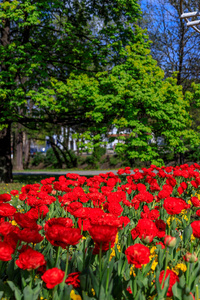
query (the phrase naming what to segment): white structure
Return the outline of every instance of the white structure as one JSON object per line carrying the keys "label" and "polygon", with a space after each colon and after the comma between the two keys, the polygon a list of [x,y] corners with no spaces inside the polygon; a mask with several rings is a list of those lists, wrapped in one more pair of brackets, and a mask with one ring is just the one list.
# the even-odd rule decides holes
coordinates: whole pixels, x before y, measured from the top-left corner
{"label": "white structure", "polygon": [[[61,134],[58,136],[54,135],[53,137],[55,141],[55,142],[59,144],[59,140],[62,143],[64,140],[64,132],[66,136],[67,134],[67,130],[70,130],[69,135],[68,136],[68,149],[72,150],[76,152],[78,149],[77,150],[77,145],[76,141],[73,137],[74,132],[72,130],[71,132],[70,128],[63,127],[62,130]],[[115,146],[118,142],[117,136],[118,136],[116,128],[115,128],[109,132],[108,137],[103,139],[103,142],[106,142],[106,146],[105,144],[106,149],[111,149],[111,147],[114,151]],[[114,141],[110,142],[109,143],[109,138],[112,138],[110,137],[115,138]],[[62,149],[62,145],[60,143],[59,147]],[[85,140],[86,145],[87,144],[87,140]]]}
{"label": "white structure", "polygon": [[[124,136],[125,137],[129,136],[130,132],[129,130],[125,130],[125,131],[119,133],[117,129],[118,128],[114,128],[108,132],[107,136],[102,138],[102,141],[105,142],[105,148],[107,149],[107,154],[108,153],[113,151],[108,151],[109,150],[115,150],[115,146],[120,142],[118,141],[122,142],[122,140],[120,140],[120,136]],[[56,144],[58,144],[61,149],[63,149],[63,148],[62,144],[64,140],[64,136],[68,136],[68,149],[72,150],[76,152],[78,151],[77,142],[77,140],[73,138],[73,134],[75,133],[71,128],[67,127],[62,127],[61,134],[59,135],[54,135],[53,137]],[[156,139],[153,134],[148,134],[147,132],[147,135],[151,135],[152,137],[153,138],[149,139],[149,144],[157,143],[158,146],[163,146],[164,144],[164,138],[160,137]],[[84,139],[84,143],[87,144],[88,141]],[[45,138],[48,140],[48,137]],[[69,129],[69,134],[68,132]]]}
{"label": "white structure", "polygon": [[[197,11],[184,13],[183,8],[183,0],[180,0],[181,19],[185,19],[187,23],[187,26],[194,28],[193,29],[199,33],[200,33],[200,28],[196,27],[199,25],[200,25],[200,18],[198,18],[200,15],[200,3],[199,1],[199,6]],[[189,18],[192,18],[190,21]]]}

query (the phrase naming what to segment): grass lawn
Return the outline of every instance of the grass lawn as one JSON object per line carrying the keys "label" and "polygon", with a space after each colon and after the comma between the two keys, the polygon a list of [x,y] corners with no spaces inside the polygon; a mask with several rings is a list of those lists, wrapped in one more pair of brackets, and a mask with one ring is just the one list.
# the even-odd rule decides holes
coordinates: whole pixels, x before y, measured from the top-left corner
{"label": "grass lawn", "polygon": [[12,171],[18,173],[22,172],[24,173],[29,172],[33,172],[37,173],[38,171],[38,173],[43,172],[62,172],[67,174],[67,173],[79,171],[104,171],[117,170],[120,168],[116,168],[112,167],[113,168],[105,169],[87,169],[79,168],[63,169],[46,168],[40,169],[34,169],[18,170],[14,170]]}
{"label": "grass lawn", "polygon": [[[47,178],[51,177],[52,176],[50,175],[39,175],[38,176],[37,171],[35,175],[25,175],[27,174],[21,175],[13,175],[13,183],[5,184],[7,183],[0,183],[0,194],[4,193],[8,193],[12,190],[18,190],[20,191],[22,186],[29,184],[40,183],[41,180]],[[53,175],[52,177],[55,177],[55,180],[59,180],[57,179],[62,175]],[[65,174],[70,173],[69,169]],[[41,172],[45,170],[43,170],[38,170],[38,172]],[[85,177],[92,177],[87,175],[86,175]],[[58,170],[51,170],[54,171],[60,171]],[[32,170],[31,171],[32,173]]]}
{"label": "grass lawn", "polygon": [[[27,184],[31,184],[38,183],[43,179],[51,177],[48,175],[14,175],[13,178],[13,183],[5,184],[7,183],[0,183],[0,194],[4,193],[8,193],[12,190],[18,190],[20,191],[22,186],[26,185]],[[56,175],[58,176],[54,176],[57,180],[60,175]]]}
{"label": "grass lawn", "polygon": [[[29,184],[40,183],[41,180],[46,178],[53,177],[57,180],[62,175],[38,175],[37,172],[42,172],[49,171],[56,172],[63,171],[61,172],[71,173],[69,172],[73,170],[53,169],[44,169],[40,170],[28,170],[22,171],[25,173],[29,171],[37,173],[34,175],[25,175],[27,174],[21,175],[13,175],[13,183],[6,184],[4,183],[0,183],[0,194],[4,193],[8,193],[12,190],[16,190],[15,189],[20,191],[22,186]],[[92,177],[87,175],[86,175],[85,177]],[[74,168],[73,171],[76,171]]]}

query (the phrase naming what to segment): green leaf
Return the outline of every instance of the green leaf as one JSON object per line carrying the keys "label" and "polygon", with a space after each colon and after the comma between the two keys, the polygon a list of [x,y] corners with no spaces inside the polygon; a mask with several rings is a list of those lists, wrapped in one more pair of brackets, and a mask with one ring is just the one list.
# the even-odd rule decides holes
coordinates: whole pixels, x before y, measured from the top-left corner
{"label": "green leaf", "polygon": [[97,278],[92,271],[91,267],[89,267],[90,278],[91,278],[92,283],[95,293],[96,296],[99,297],[99,285],[100,283]]}
{"label": "green leaf", "polygon": [[23,291],[24,299],[25,300],[37,300],[40,293],[42,287],[40,286],[42,285],[38,285],[35,289],[31,289],[31,287],[27,285],[24,289]]}
{"label": "green leaf", "polygon": [[97,299],[93,297],[89,297],[85,291],[82,291],[83,300],[94,300]]}
{"label": "green leaf", "polygon": [[182,300],[182,296],[183,290],[178,284],[178,282],[176,282],[172,287],[173,296],[174,296],[176,300]]}
{"label": "green leaf", "polygon": [[184,229],[183,234],[183,241],[185,245],[186,245],[191,237],[193,230],[192,232],[192,228],[190,224]]}
{"label": "green leaf", "polygon": [[8,284],[14,293],[16,300],[20,300],[23,299],[23,296],[21,292],[17,286],[12,282],[11,281],[7,281]]}

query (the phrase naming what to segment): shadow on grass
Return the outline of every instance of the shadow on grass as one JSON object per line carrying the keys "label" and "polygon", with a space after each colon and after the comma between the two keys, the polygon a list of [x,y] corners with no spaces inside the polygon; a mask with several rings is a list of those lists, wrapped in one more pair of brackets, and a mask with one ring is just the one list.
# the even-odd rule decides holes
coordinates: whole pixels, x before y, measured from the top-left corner
{"label": "shadow on grass", "polygon": [[[56,179],[54,180],[58,180],[61,175],[57,175],[53,176],[49,175],[39,175],[35,174],[33,175],[29,175],[23,174],[25,175],[13,175],[13,182],[16,183],[29,184],[40,183],[41,180],[44,179],[48,178],[53,177]],[[89,178],[93,176],[83,176]]]}
{"label": "shadow on grass", "polygon": [[56,179],[54,180],[59,180],[57,179],[61,176],[59,175],[54,176],[46,175],[39,175],[35,174],[37,175],[13,175],[13,182],[15,183],[32,184],[36,183],[40,183],[41,180],[44,179],[48,178],[53,177]]}

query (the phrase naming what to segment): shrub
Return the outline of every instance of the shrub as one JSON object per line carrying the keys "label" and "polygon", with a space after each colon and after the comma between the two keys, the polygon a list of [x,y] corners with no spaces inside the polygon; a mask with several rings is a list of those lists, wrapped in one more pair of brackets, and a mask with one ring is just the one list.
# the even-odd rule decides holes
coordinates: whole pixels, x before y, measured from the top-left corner
{"label": "shrub", "polygon": [[44,162],[44,158],[45,158],[44,154],[40,152],[36,152],[35,155],[34,155],[32,160],[31,163],[32,166],[38,166],[39,164]]}
{"label": "shrub", "polygon": [[110,165],[112,166],[116,166],[120,161],[119,157],[117,156],[119,155],[113,155],[115,156],[111,156],[109,157],[110,161]]}
{"label": "shrub", "polygon": [[[55,168],[59,167],[59,163],[56,157],[52,148],[49,148],[46,153],[46,155],[44,159],[44,163],[46,167],[49,166],[53,167],[51,168]],[[63,159],[60,154],[60,158],[63,163]]]}

